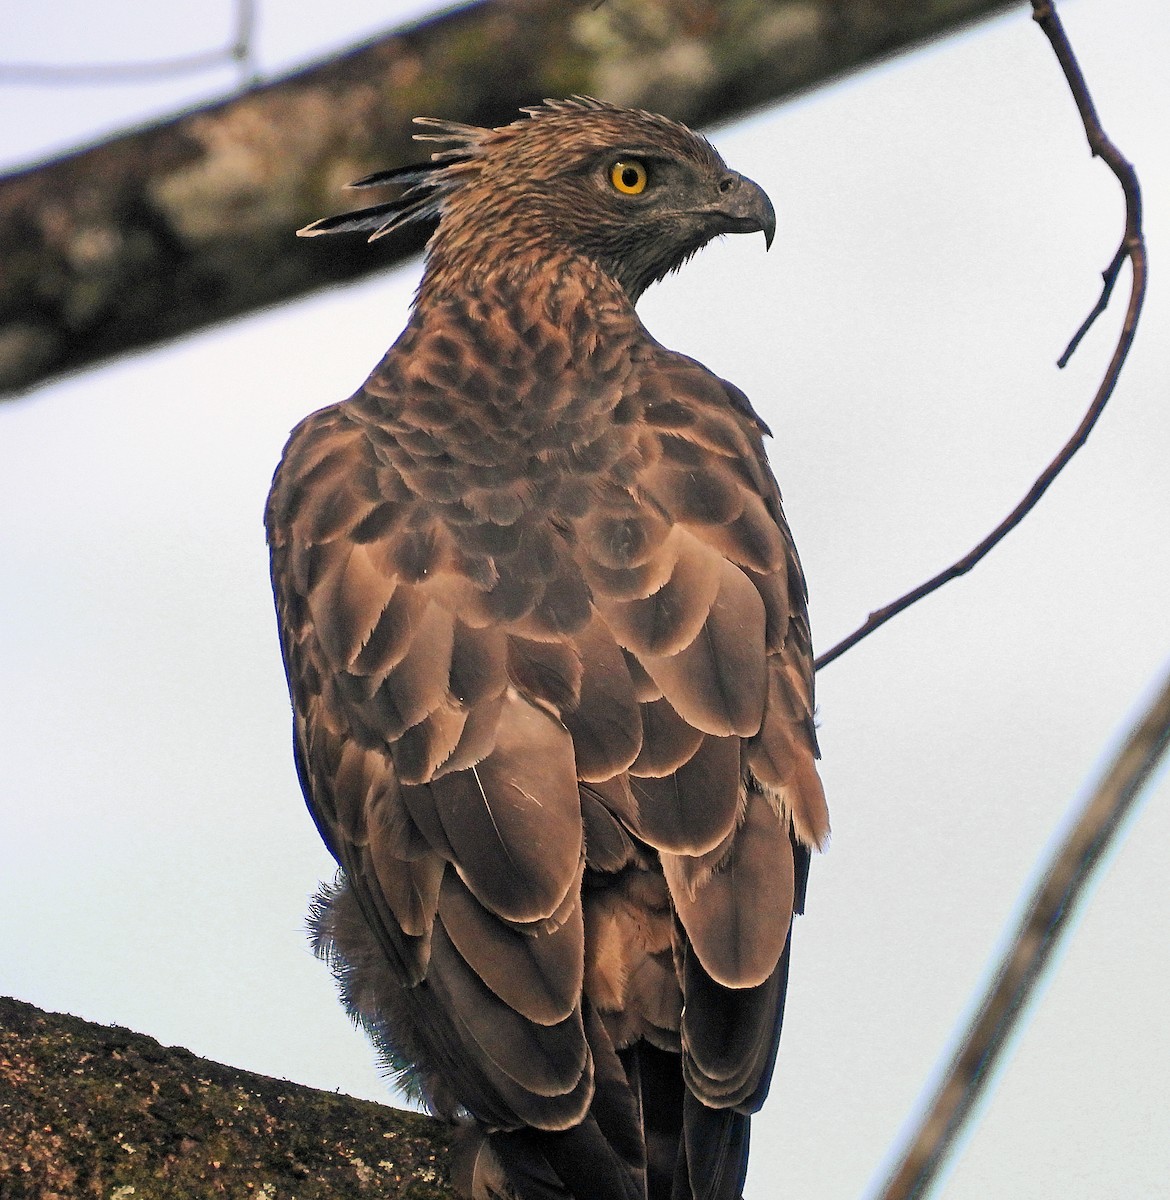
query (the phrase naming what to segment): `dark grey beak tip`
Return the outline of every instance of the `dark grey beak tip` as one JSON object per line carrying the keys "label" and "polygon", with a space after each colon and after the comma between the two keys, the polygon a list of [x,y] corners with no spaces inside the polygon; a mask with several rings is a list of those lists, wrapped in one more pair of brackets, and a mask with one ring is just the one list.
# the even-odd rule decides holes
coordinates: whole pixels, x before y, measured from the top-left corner
{"label": "dark grey beak tip", "polygon": [[765,238],[766,250],[770,250],[775,236],[777,223],[775,211],[770,199],[761,187],[745,179],[745,183],[750,183],[755,194],[753,198],[756,205],[756,211],[759,221],[759,227]]}
{"label": "dark grey beak tip", "polygon": [[767,250],[772,246],[776,230],[776,217],[774,208],[768,196],[760,186],[746,176],[736,175],[738,182],[730,198],[730,202],[721,211],[736,232],[750,232],[759,231],[764,234]]}

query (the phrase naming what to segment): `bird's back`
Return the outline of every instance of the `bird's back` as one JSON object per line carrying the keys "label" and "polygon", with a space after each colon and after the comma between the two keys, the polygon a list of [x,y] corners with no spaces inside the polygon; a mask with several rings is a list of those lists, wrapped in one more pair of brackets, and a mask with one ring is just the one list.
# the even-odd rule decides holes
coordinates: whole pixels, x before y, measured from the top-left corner
{"label": "bird's back", "polygon": [[405,333],[352,400],[311,416],[291,435],[266,510],[274,586],[293,707],[298,770],[311,811],[342,872],[315,912],[319,948],[331,959],[348,1006],[372,1034],[404,1085],[444,1115],[474,1117],[458,1173],[467,1194],[536,1197],[734,1200],[743,1184],[749,1119],[767,1092],[783,1010],[791,915],[801,905],[809,850],[828,833],[812,723],[812,672],[803,577],[763,450],[760,424],[740,392],[648,337],[620,286],[579,264],[444,295],[419,305]]}

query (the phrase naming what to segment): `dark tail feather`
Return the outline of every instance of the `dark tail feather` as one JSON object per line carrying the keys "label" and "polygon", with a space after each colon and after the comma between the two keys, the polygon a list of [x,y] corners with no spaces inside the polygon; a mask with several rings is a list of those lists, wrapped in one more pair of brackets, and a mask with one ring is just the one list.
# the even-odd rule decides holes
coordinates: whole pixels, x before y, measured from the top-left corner
{"label": "dark tail feather", "polygon": [[[594,1119],[589,1117],[579,1125],[564,1131],[547,1132],[528,1128],[512,1132],[491,1134],[491,1145],[504,1166],[514,1190],[526,1200],[561,1200],[568,1195],[578,1200],[642,1200],[635,1180],[622,1167]],[[556,1180],[564,1184],[564,1189],[557,1190]]]}
{"label": "dark tail feather", "polygon": [[686,1174],[689,1180],[689,1189],[680,1193],[685,1200],[741,1200],[748,1165],[750,1117],[731,1109],[711,1109],[688,1092],[684,1102],[684,1131]]}
{"label": "dark tail feather", "polygon": [[589,1118],[595,1122],[625,1176],[631,1181],[631,1195],[640,1200],[646,1199],[646,1155],[642,1105],[624,1063],[614,1048],[608,1032],[591,1004],[586,1003],[583,1014],[586,1038],[593,1056],[595,1089]]}
{"label": "dark tail feather", "polygon": [[521,1130],[491,1135],[491,1144],[516,1191],[527,1200],[549,1200],[570,1195],[578,1200],[646,1200],[644,1150],[639,1105],[626,1072],[601,1021],[588,1002],[583,1011],[585,1033],[594,1063],[594,1094],[588,1115],[581,1124],[563,1131]]}
{"label": "dark tail feather", "polygon": [[648,1200],[672,1200],[676,1170],[682,1165],[682,1177],[685,1183],[685,1165],[683,1161],[683,1102],[684,1088],[680,1056],[676,1053],[664,1051],[645,1042],[639,1042],[622,1052],[621,1056],[639,1110],[645,1145]]}
{"label": "dark tail feather", "polygon": [[[771,1045],[768,1057],[756,1089],[741,1107],[747,1112],[752,1113],[759,1111],[767,1097],[774,1069],[785,1011],[792,940],[792,927],[790,926],[787,940],[778,966],[779,980],[779,996]],[[809,849],[797,842],[794,837],[793,842],[795,873],[795,895],[794,912],[801,915],[804,910],[811,856]]]}
{"label": "dark tail feather", "polygon": [[808,847],[804,846],[792,834],[792,841],[794,856],[795,887],[794,894],[794,914],[804,914],[808,880],[811,861],[811,852]]}
{"label": "dark tail feather", "polygon": [[505,1171],[509,1189],[524,1200],[574,1200],[549,1163],[540,1141],[543,1135],[529,1129],[513,1132],[499,1132],[491,1134],[488,1139],[492,1150]]}
{"label": "dark tail feather", "polygon": [[755,1090],[737,1107],[742,1111],[748,1113],[758,1112],[767,1098],[775,1065],[785,1011],[790,958],[792,932],[790,928],[784,949],[777,967],[778,985],[778,998],[776,1006],[774,1024],[769,1049]]}
{"label": "dark tail feather", "polygon": [[640,1042],[622,1053],[632,1087],[641,1102],[647,1158],[648,1200],[739,1200],[747,1168],[750,1118],[734,1110],[708,1108],[684,1087],[680,1056]]}

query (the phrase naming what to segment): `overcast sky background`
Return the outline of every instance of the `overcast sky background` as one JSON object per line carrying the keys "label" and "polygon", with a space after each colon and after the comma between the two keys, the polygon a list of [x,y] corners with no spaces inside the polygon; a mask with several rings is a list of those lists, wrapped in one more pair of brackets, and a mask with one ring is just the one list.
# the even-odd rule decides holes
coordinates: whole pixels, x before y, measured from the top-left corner
{"label": "overcast sky background", "polygon": [[[404,324],[418,263],[359,285],[282,307],[0,405],[0,658],[6,704],[0,731],[0,990],[48,1008],[131,1027],[229,1064],[384,1100],[367,1044],[350,1028],[302,934],[307,896],[332,867],[302,806],[291,760],[288,708],[271,607],[260,513],[287,430],[308,411],[349,395]],[[818,682],[824,773],[835,827],[831,851],[814,865],[807,915],[798,922],[788,1014],[773,1096],[756,1126],[748,1200],[781,1196],[850,1200],[874,1185],[988,969],[1040,859],[1170,663],[1170,344],[1166,287],[1170,10],[1158,0],[1067,0],[1060,7],[1109,133],[1140,169],[1154,278],[1134,353],[1099,431],[1033,515],[971,576],[950,585],[826,669]],[[1065,373],[1053,362],[1093,301],[1123,228],[1121,192],[1103,165],[1092,161],[1053,54],[1022,2],[1015,14],[714,133],[726,160],[768,189],[780,218],[772,253],[758,237],[726,239],[644,299],[640,309],[652,333],[743,386],[778,435],[771,451],[810,581],[815,640],[825,649],[879,606],[963,553],[1014,504],[1079,420],[1113,347],[1129,280]],[[1170,1175],[1170,1041],[1165,1014],[1170,978],[1170,787],[1163,773],[1111,858],[940,1195],[1088,1198],[1162,1195]],[[121,0],[103,5],[100,26],[86,0],[11,0],[2,21],[4,62],[157,59],[226,42],[233,19],[229,2],[168,6]],[[11,166],[230,90],[236,77],[230,68],[162,86],[0,89],[0,164]],[[425,3],[260,1],[257,46],[260,70],[275,73],[434,7]]]}

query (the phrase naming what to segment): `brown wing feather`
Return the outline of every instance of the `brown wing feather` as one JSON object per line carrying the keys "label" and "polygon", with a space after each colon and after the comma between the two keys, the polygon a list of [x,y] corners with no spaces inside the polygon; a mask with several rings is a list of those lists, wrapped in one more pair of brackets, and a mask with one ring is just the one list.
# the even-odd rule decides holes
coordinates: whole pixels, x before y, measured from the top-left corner
{"label": "brown wing feather", "polygon": [[658,851],[687,855],[702,855],[725,840],[734,825],[742,789],[739,738],[734,736],[719,737],[700,734],[701,741],[695,752],[674,771],[659,778],[650,777],[640,778],[631,770],[629,784],[637,805],[635,832]]}
{"label": "brown wing feather", "polygon": [[702,966],[712,979],[728,988],[748,988],[760,985],[774,970],[787,939],[794,898],[794,868],[787,827],[762,795],[749,791],[741,822],[711,853],[694,857],[663,853],[664,872],[677,913]]}
{"label": "brown wing feather", "polygon": [[515,925],[500,921],[495,914],[481,905],[453,871],[446,870],[436,909],[455,948],[496,996],[529,1020],[546,1026],[566,1019],[581,1001],[584,935],[580,902],[572,904],[568,920],[553,930],[520,931]]}
{"label": "brown wing feather", "polygon": [[718,735],[753,736],[760,728],[767,685],[764,645],[765,616],[763,602],[747,575],[725,559],[721,563],[718,589],[702,628],[690,643],[672,655],[639,654],[642,665],[680,715],[703,732]]}
{"label": "brown wing feather", "polygon": [[427,785],[459,874],[475,896],[494,913],[510,921],[531,922],[550,916],[560,905],[573,882],[584,850],[579,798],[573,764],[572,744],[566,731],[551,716],[514,694],[506,696],[497,725],[495,746],[485,759],[464,771],[448,774]]}
{"label": "brown wing feather", "polygon": [[452,308],[413,325],[357,398],[311,417],[294,432],[271,490],[267,521],[283,647],[295,712],[298,763],[309,805],[349,884],[320,914],[321,942],[335,947],[351,1006],[442,1112],[462,1104],[489,1128],[564,1130],[617,1147],[637,1190],[643,1097],[617,1055],[642,1042],[683,1058],[677,1077],[703,1105],[739,1107],[763,1092],[782,1002],[794,886],[790,828],[804,845],[823,843],[829,827],[814,762],[812,667],[802,575],[748,402],[692,361],[657,348],[625,311],[599,315],[597,295],[569,290],[536,314]]}

